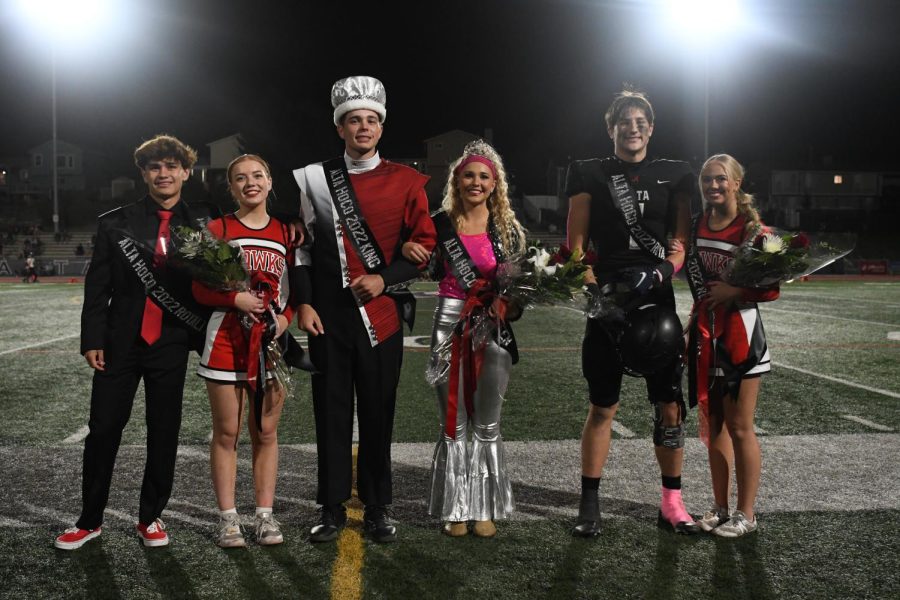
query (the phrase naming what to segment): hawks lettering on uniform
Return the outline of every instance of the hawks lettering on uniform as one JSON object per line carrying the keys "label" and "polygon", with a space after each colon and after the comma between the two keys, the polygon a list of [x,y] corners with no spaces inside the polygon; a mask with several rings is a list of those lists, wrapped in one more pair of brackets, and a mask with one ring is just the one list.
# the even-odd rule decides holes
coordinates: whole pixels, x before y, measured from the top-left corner
{"label": "hawks lettering on uniform", "polygon": [[715,252],[710,252],[700,249],[699,251],[699,255],[703,263],[704,268],[709,272],[713,272],[717,273],[724,272],[728,265],[732,261],[731,257]]}
{"label": "hawks lettering on uniform", "polygon": [[246,258],[248,269],[251,271],[261,271],[270,273],[280,278],[284,272],[285,266],[285,259],[283,254],[279,254],[270,250],[257,248],[247,248],[242,251]]}

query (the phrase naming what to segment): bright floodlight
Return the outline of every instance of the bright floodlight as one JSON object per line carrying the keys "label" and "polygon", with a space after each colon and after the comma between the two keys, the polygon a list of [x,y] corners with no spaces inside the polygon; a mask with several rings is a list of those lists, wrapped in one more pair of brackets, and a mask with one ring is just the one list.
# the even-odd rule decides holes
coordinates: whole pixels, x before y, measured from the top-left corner
{"label": "bright floodlight", "polygon": [[36,28],[53,37],[63,37],[68,38],[86,36],[107,19],[111,6],[111,0],[17,0],[18,12],[30,23]]}
{"label": "bright floodlight", "polygon": [[668,17],[675,29],[682,37],[700,45],[704,45],[714,40],[719,39],[736,28],[742,16],[741,4],[740,0],[664,0],[665,9]]}

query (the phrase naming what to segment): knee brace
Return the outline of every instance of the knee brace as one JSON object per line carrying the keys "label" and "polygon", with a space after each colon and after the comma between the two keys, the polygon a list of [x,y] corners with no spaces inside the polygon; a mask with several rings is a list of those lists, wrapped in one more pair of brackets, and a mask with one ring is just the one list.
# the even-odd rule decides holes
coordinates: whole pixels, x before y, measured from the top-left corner
{"label": "knee brace", "polygon": [[668,426],[664,425],[659,405],[654,405],[654,417],[653,440],[655,446],[673,449],[683,448],[685,436],[684,415],[683,404],[679,409],[679,423],[674,426]]}

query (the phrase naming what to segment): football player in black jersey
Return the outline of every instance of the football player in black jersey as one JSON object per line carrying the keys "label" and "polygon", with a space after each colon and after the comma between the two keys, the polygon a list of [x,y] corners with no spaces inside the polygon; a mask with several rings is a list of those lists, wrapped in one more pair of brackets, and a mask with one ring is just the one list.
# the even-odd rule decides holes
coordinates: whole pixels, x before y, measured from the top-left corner
{"label": "football player in black jersey", "polygon": [[[684,252],[666,251],[666,244],[675,238],[683,243],[689,234],[691,198],[696,189],[695,178],[686,162],[648,157],[648,145],[654,130],[654,112],[645,94],[627,89],[617,95],[605,115],[607,131],[614,144],[613,157],[572,162],[569,168],[565,190],[570,200],[567,235],[570,248],[593,246],[598,258],[589,276],[589,296],[612,291],[618,301],[636,306],[653,304],[674,309],[674,296],[670,279],[684,262]],[[624,368],[617,352],[616,323],[588,318],[582,350],[582,368],[589,387],[590,409],[582,434],[582,489],[579,513],[572,535],[592,538],[600,533],[599,481],[609,452],[612,425],[618,406]],[[694,533],[700,529],[685,509],[681,496],[685,406],[682,396],[680,357],[644,370],[649,399],[654,409],[653,441],[662,477],[662,498],[659,515],[659,524],[680,533]]]}

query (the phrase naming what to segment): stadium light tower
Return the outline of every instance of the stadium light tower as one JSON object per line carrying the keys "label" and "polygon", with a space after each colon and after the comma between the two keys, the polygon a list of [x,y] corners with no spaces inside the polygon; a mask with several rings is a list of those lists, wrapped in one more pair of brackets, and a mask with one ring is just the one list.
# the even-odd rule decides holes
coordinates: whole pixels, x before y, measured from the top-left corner
{"label": "stadium light tower", "polygon": [[51,60],[52,132],[52,156],[51,160],[54,234],[59,232],[58,169],[57,156],[57,111],[56,76],[58,47],[61,41],[88,37],[103,19],[108,12],[110,0],[17,0],[16,7],[21,19],[39,35],[47,40],[50,47]]}
{"label": "stadium light tower", "polygon": [[709,114],[710,84],[709,80],[710,56],[715,50],[718,44],[726,43],[729,38],[740,26],[744,17],[741,0],[662,0],[668,24],[680,39],[688,52],[699,54],[702,60],[702,71],[704,107],[703,132],[703,159],[709,156]]}

